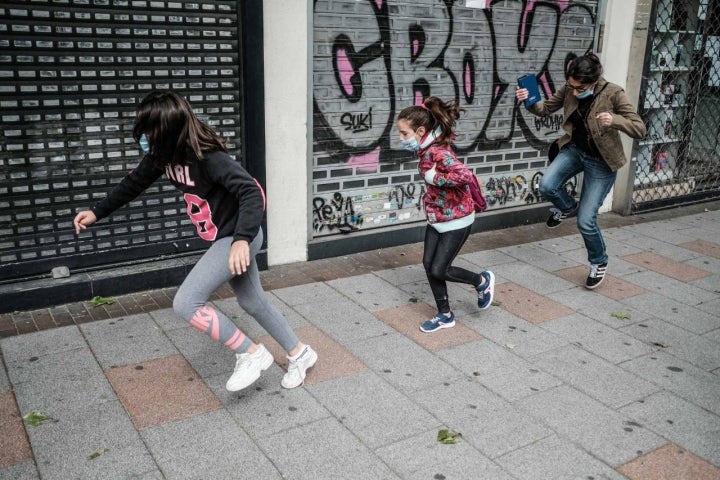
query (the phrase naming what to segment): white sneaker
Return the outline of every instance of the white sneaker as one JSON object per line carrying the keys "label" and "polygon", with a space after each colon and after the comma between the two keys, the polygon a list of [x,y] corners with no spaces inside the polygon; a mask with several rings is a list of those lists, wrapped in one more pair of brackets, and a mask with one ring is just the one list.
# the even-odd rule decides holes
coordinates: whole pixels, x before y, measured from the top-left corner
{"label": "white sneaker", "polygon": [[273,357],[262,344],[259,344],[257,350],[252,354],[246,353],[236,354],[237,359],[234,372],[227,382],[226,387],[227,390],[233,392],[241,390],[247,387],[256,381],[262,372],[270,367],[274,361]]}
{"label": "white sneaker", "polygon": [[289,389],[297,387],[302,385],[306,376],[306,371],[314,365],[318,358],[317,354],[309,345],[305,345],[300,353],[296,355],[294,359],[291,357],[287,357],[289,361],[288,371],[284,376],[281,382],[282,387]]}

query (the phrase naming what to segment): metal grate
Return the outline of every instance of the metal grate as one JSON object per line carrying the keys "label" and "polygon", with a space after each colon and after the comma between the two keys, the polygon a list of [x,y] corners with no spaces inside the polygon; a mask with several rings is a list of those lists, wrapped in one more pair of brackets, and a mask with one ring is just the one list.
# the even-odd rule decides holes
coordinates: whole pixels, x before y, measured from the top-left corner
{"label": "metal grate", "polygon": [[632,204],[632,211],[642,211],[674,204],[688,203],[720,195],[720,0],[660,0],[655,2],[643,88],[644,95],[639,110],[648,128],[648,136],[637,144],[637,159]]}
{"label": "metal grate", "polygon": [[93,205],[140,160],[140,152],[131,135],[135,104],[152,89],[174,89],[186,95],[199,115],[231,141],[230,149],[238,155],[241,136],[241,114],[237,1],[212,2],[99,0],[38,0],[31,2],[4,2],[0,14],[0,280],[48,272],[53,266],[86,267],[93,264],[121,262],[195,250],[199,246],[175,189],[166,180],[158,182],[131,204],[77,239],[70,221],[77,210]]}

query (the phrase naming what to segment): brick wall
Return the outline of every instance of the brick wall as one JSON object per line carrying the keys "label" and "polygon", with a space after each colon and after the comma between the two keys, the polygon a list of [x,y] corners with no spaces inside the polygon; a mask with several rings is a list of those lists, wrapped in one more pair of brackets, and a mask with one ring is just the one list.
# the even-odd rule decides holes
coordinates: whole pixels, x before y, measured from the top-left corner
{"label": "brick wall", "polygon": [[538,75],[547,95],[563,83],[562,64],[568,52],[582,53],[593,44],[597,0],[493,1],[488,9],[466,8],[463,2],[428,0],[399,1],[377,0],[317,0],[314,5],[313,82],[313,236],[318,237],[425,221],[420,201],[424,188],[418,177],[416,161],[400,147],[395,126],[397,112],[429,95],[457,101],[466,111],[458,123],[456,145],[460,159],[478,175],[492,208],[510,208],[537,201],[532,189],[546,165],[544,150],[560,131],[561,115],[540,120],[514,104],[515,79],[530,72]]}

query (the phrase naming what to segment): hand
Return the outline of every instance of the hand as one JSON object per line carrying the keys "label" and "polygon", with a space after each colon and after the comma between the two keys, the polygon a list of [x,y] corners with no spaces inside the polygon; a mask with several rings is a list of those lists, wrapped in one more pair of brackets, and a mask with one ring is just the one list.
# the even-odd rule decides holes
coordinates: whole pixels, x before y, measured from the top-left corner
{"label": "hand", "polygon": [[529,96],[529,92],[527,89],[516,86],[516,98],[518,101],[518,103],[520,103],[527,99]]}
{"label": "hand", "polygon": [[602,112],[597,115],[596,118],[601,126],[606,127],[608,127],[612,125],[613,119],[613,115],[609,112]]}
{"label": "hand", "polygon": [[88,226],[96,222],[97,218],[95,214],[89,210],[85,210],[87,211],[82,211],[77,214],[74,219],[73,222],[75,229],[77,235]]}
{"label": "hand", "polygon": [[248,242],[245,240],[237,240],[232,244],[229,259],[229,270],[234,275],[240,275],[246,271],[250,263],[250,250]]}

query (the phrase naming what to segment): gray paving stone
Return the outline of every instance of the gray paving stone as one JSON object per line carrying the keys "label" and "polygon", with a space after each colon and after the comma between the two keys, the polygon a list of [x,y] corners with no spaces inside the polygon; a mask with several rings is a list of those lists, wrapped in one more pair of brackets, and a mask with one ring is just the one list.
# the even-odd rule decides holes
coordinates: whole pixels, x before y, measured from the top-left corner
{"label": "gray paving stone", "polygon": [[533,397],[517,402],[517,406],[545,423],[559,435],[578,444],[595,457],[614,467],[621,465],[635,458],[638,450],[649,451],[659,447],[666,443],[664,439],[650,431],[631,423],[627,417],[609,408],[590,397],[569,386],[562,386],[545,392],[539,393]]}
{"label": "gray paving stone", "polygon": [[[108,401],[100,404],[85,404],[61,411],[54,410],[51,415],[54,421],[45,422],[38,427],[27,427],[28,434],[41,478],[64,480],[75,478],[123,479],[146,474],[157,470],[157,466],[131,422],[119,401]],[[95,452],[102,453],[94,459],[89,457]]]}
{"label": "gray paving stone", "polygon": [[[456,320],[461,321],[470,317],[474,318],[487,312],[478,311],[477,302],[477,294],[471,285],[450,282],[447,284],[448,292],[448,297],[451,309],[456,316]],[[400,285],[398,288],[405,292],[408,296],[408,303],[423,302],[434,307],[436,306],[433,295],[427,280]],[[496,286],[505,281],[496,274]]]}
{"label": "gray paving stone", "polygon": [[662,391],[645,398],[642,402],[635,402],[621,409],[620,412],[645,427],[661,435],[669,441],[686,449],[716,465],[720,465],[720,417],[711,413],[668,392]]}
{"label": "gray paving stone", "polygon": [[690,306],[667,297],[661,293],[650,292],[646,294],[635,296],[622,300],[621,303],[629,306],[638,311],[646,312],[650,316],[655,317],[694,333],[701,334],[715,329],[720,328],[720,310],[713,312],[702,309],[708,303],[702,303],[695,306]]}
{"label": "gray paving stone", "polygon": [[504,265],[501,272],[502,277],[512,282],[541,294],[545,295],[556,292],[570,289],[575,285],[557,276],[547,272],[537,267],[520,262],[510,264]]}
{"label": "gray paving stone", "polygon": [[[606,244],[606,250],[612,258],[613,265],[613,269],[615,272],[615,262],[618,258],[626,255],[630,255],[642,252],[642,249],[632,245],[618,241],[604,234],[604,240]],[[639,270],[641,268],[636,266],[634,267]],[[633,265],[626,262],[628,265]]]}
{"label": "gray paving stone", "polygon": [[246,478],[271,479],[281,479],[283,476],[252,440],[235,422],[231,415],[225,410],[218,410],[182,420],[161,425],[143,430],[141,434],[166,478],[171,479]]}
{"label": "gray paving stone", "polygon": [[716,293],[716,298],[720,298],[720,275],[714,273],[713,275],[689,282],[693,286],[697,288],[705,290],[712,293]]}
{"label": "gray paving stone", "polygon": [[532,394],[551,388],[560,384],[559,380],[536,368],[530,363],[513,353],[511,349],[499,346],[487,341],[479,341],[447,349],[437,354],[454,366],[468,377],[472,378],[507,400],[514,401]]}
{"label": "gray paving stone", "polygon": [[659,385],[680,397],[700,407],[707,409],[715,414],[720,416],[720,380],[717,375],[710,373],[665,352],[660,351],[647,356],[632,360],[623,364],[623,368]]}
{"label": "gray paving stone", "polygon": [[186,328],[192,328],[188,323],[175,314],[172,308],[165,308],[167,309],[156,310],[148,313],[153,319],[160,329],[166,332],[177,329]]}
{"label": "gray paving stone", "polygon": [[627,227],[623,227],[604,234],[611,238],[640,249],[643,251],[655,253],[681,262],[700,256],[699,254],[677,246],[667,242],[634,232]]}
{"label": "gray paving stone", "polygon": [[661,320],[652,320],[627,327],[622,330],[630,335],[643,341],[650,345],[661,345],[664,352],[684,360],[702,369],[710,371],[720,367],[720,350],[716,343],[701,336],[670,324]]}
{"label": "gray paving stone", "polygon": [[271,460],[283,474],[284,478],[290,478],[294,480],[333,480],[338,479],[359,480],[369,479],[388,480],[401,478],[390,470],[388,466],[371,452],[336,419],[328,418],[269,436],[258,439],[257,442]]}
{"label": "gray paving stone", "polygon": [[512,352],[526,359],[543,352],[555,349],[568,343],[566,339],[553,334],[538,326],[517,317],[501,308],[493,308],[488,311],[489,315],[478,315],[476,319],[465,323],[468,327],[472,328],[484,337],[490,340],[501,347],[512,348]]}
{"label": "gray paving stone", "polygon": [[675,245],[692,241],[696,238],[691,231],[687,230],[684,225],[679,224],[670,219],[665,221],[656,221],[636,224],[631,226],[623,227],[626,230],[637,234],[642,235],[658,240]]}
{"label": "gray paving stone", "polygon": [[557,238],[551,238],[529,243],[525,245],[539,247],[547,251],[555,253],[559,253],[574,250],[578,248],[577,242],[571,241],[564,237],[559,237]]}
{"label": "gray paving stone", "polygon": [[[547,297],[574,310],[577,313],[597,321],[612,328],[618,328],[644,321],[654,316],[642,309],[633,308],[626,304],[611,299],[601,295],[593,294],[589,293],[585,287],[579,286],[569,292],[560,292],[548,295]],[[619,318],[612,314],[618,314],[629,315],[629,318]]]}
{"label": "gray paving stone", "polygon": [[433,479],[443,478],[451,479],[514,480],[512,476],[505,472],[497,465],[479,452],[463,439],[459,443],[452,445],[445,445],[436,441],[437,429],[433,429],[419,434],[407,439],[379,449],[375,453],[395,472],[402,478],[406,480],[414,480],[422,478]]}
{"label": "gray paving stone", "polygon": [[426,273],[422,264],[416,264],[389,269],[373,272],[373,274],[381,278],[396,287],[403,284],[415,282],[426,281],[427,278]]}
{"label": "gray paving stone", "polygon": [[[684,263],[690,266],[716,274],[720,274],[720,259],[712,257],[706,256],[702,256],[685,262]],[[717,279],[715,279],[716,283],[715,284],[716,287],[720,288],[720,283],[717,283]]]}
{"label": "gray paving stone", "polygon": [[596,479],[609,480],[628,480],[612,468],[579,448],[572,443],[556,436],[550,436],[533,444],[509,453],[497,459],[497,463],[516,478],[520,480],[537,480],[541,479],[576,480]]}
{"label": "gray paving stone", "polygon": [[463,442],[468,442],[489,458],[496,458],[506,453],[535,442],[553,433],[548,428],[480,384],[465,378],[413,393],[412,398],[439,419],[445,426],[461,433]]}
{"label": "gray paving stone", "polygon": [[324,382],[309,387],[310,392],[337,418],[341,420],[342,424],[372,450],[420,433],[430,429],[440,427],[439,421],[417,405],[412,403],[403,393],[399,392],[373,372],[365,371],[360,373]]}
{"label": "gray paving stone", "polygon": [[175,329],[166,333],[176,348],[187,360],[197,372],[202,379],[222,374],[228,376],[232,373],[236,362],[235,354],[227,347],[218,342],[214,341],[208,336],[191,327],[186,329]]}
{"label": "gray paving stone", "polygon": [[405,292],[379,277],[372,274],[366,274],[357,276],[338,279],[327,282],[327,284],[371,312],[408,304],[408,298]]}
{"label": "gray paving stone", "polygon": [[25,334],[7,338],[0,340],[0,345],[6,362],[17,360],[26,360],[32,357],[37,357],[80,348],[86,348],[87,344],[84,339],[77,326],[68,326]]}
{"label": "gray paving stone", "polygon": [[208,378],[206,382],[241,428],[250,433],[256,438],[274,434],[282,431],[329,417],[330,413],[316,398],[311,395],[307,388],[297,388],[288,390],[281,387],[280,382],[285,372],[280,366],[275,365],[262,373],[261,377],[250,387],[239,392],[229,392],[224,387],[229,376],[225,375]]}
{"label": "gray paving stone", "polygon": [[34,462],[32,461],[27,461],[4,468],[0,468],[0,477],[4,480],[40,480],[40,477]]}
{"label": "gray paving stone", "polygon": [[580,314],[573,314],[543,323],[542,327],[556,335],[564,337],[570,342],[598,356],[615,364],[652,352],[652,348],[634,337],[607,326],[597,321]]}
{"label": "gray paving stone", "polygon": [[707,334],[703,335],[703,337],[711,341],[713,341],[717,343],[720,343],[720,328],[718,329],[717,329],[707,333]]}
{"label": "gray paving stone", "polygon": [[441,361],[434,355],[399,333],[394,333],[360,342],[346,346],[352,353],[383,379],[398,388],[406,392],[410,392],[428,387],[435,384],[453,380],[462,376],[462,373],[454,369],[446,363]]}
{"label": "gray paving stone", "polygon": [[697,309],[715,316],[720,316],[720,299],[715,300],[704,302],[695,306]]}
{"label": "gray paving stone", "polygon": [[[576,267],[581,264],[569,258],[548,250],[537,244],[522,244],[501,248],[498,250],[517,259],[522,263],[534,266],[548,272],[552,272],[568,268]],[[504,271],[505,266],[501,267]]]}
{"label": "gray paving stone", "polygon": [[100,404],[116,400],[116,396],[99,365],[87,346],[83,348],[36,357],[38,360],[12,360],[7,362],[10,379],[13,385],[16,398],[21,415],[33,410],[38,410],[53,417],[57,416],[64,412],[81,409],[88,405]]}
{"label": "gray paving stone", "polygon": [[83,324],[80,328],[101,367],[105,369],[115,366],[131,364],[151,359],[164,357],[176,354],[177,350],[148,314],[141,314]]}
{"label": "gray paving stone", "polygon": [[608,406],[614,408],[629,404],[659,390],[658,386],[611,363],[587,352],[575,346],[566,346],[559,349],[539,355],[535,359],[535,367],[541,369]]}
{"label": "gray paving stone", "polygon": [[663,295],[684,304],[694,306],[704,302],[717,299],[717,294],[654,272],[647,271],[626,276],[624,279],[646,289]]}
{"label": "gray paving stone", "polygon": [[337,291],[324,282],[317,282],[315,283],[307,284],[271,290],[272,293],[289,306],[294,307],[301,304],[312,303],[320,299],[332,296],[337,295]]}
{"label": "gray paving stone", "polygon": [[304,316],[308,322],[316,326],[342,344],[355,342],[385,335],[394,331],[390,326],[379,320],[371,313],[346,298],[328,298],[312,304],[305,304],[294,307],[300,315]]}

